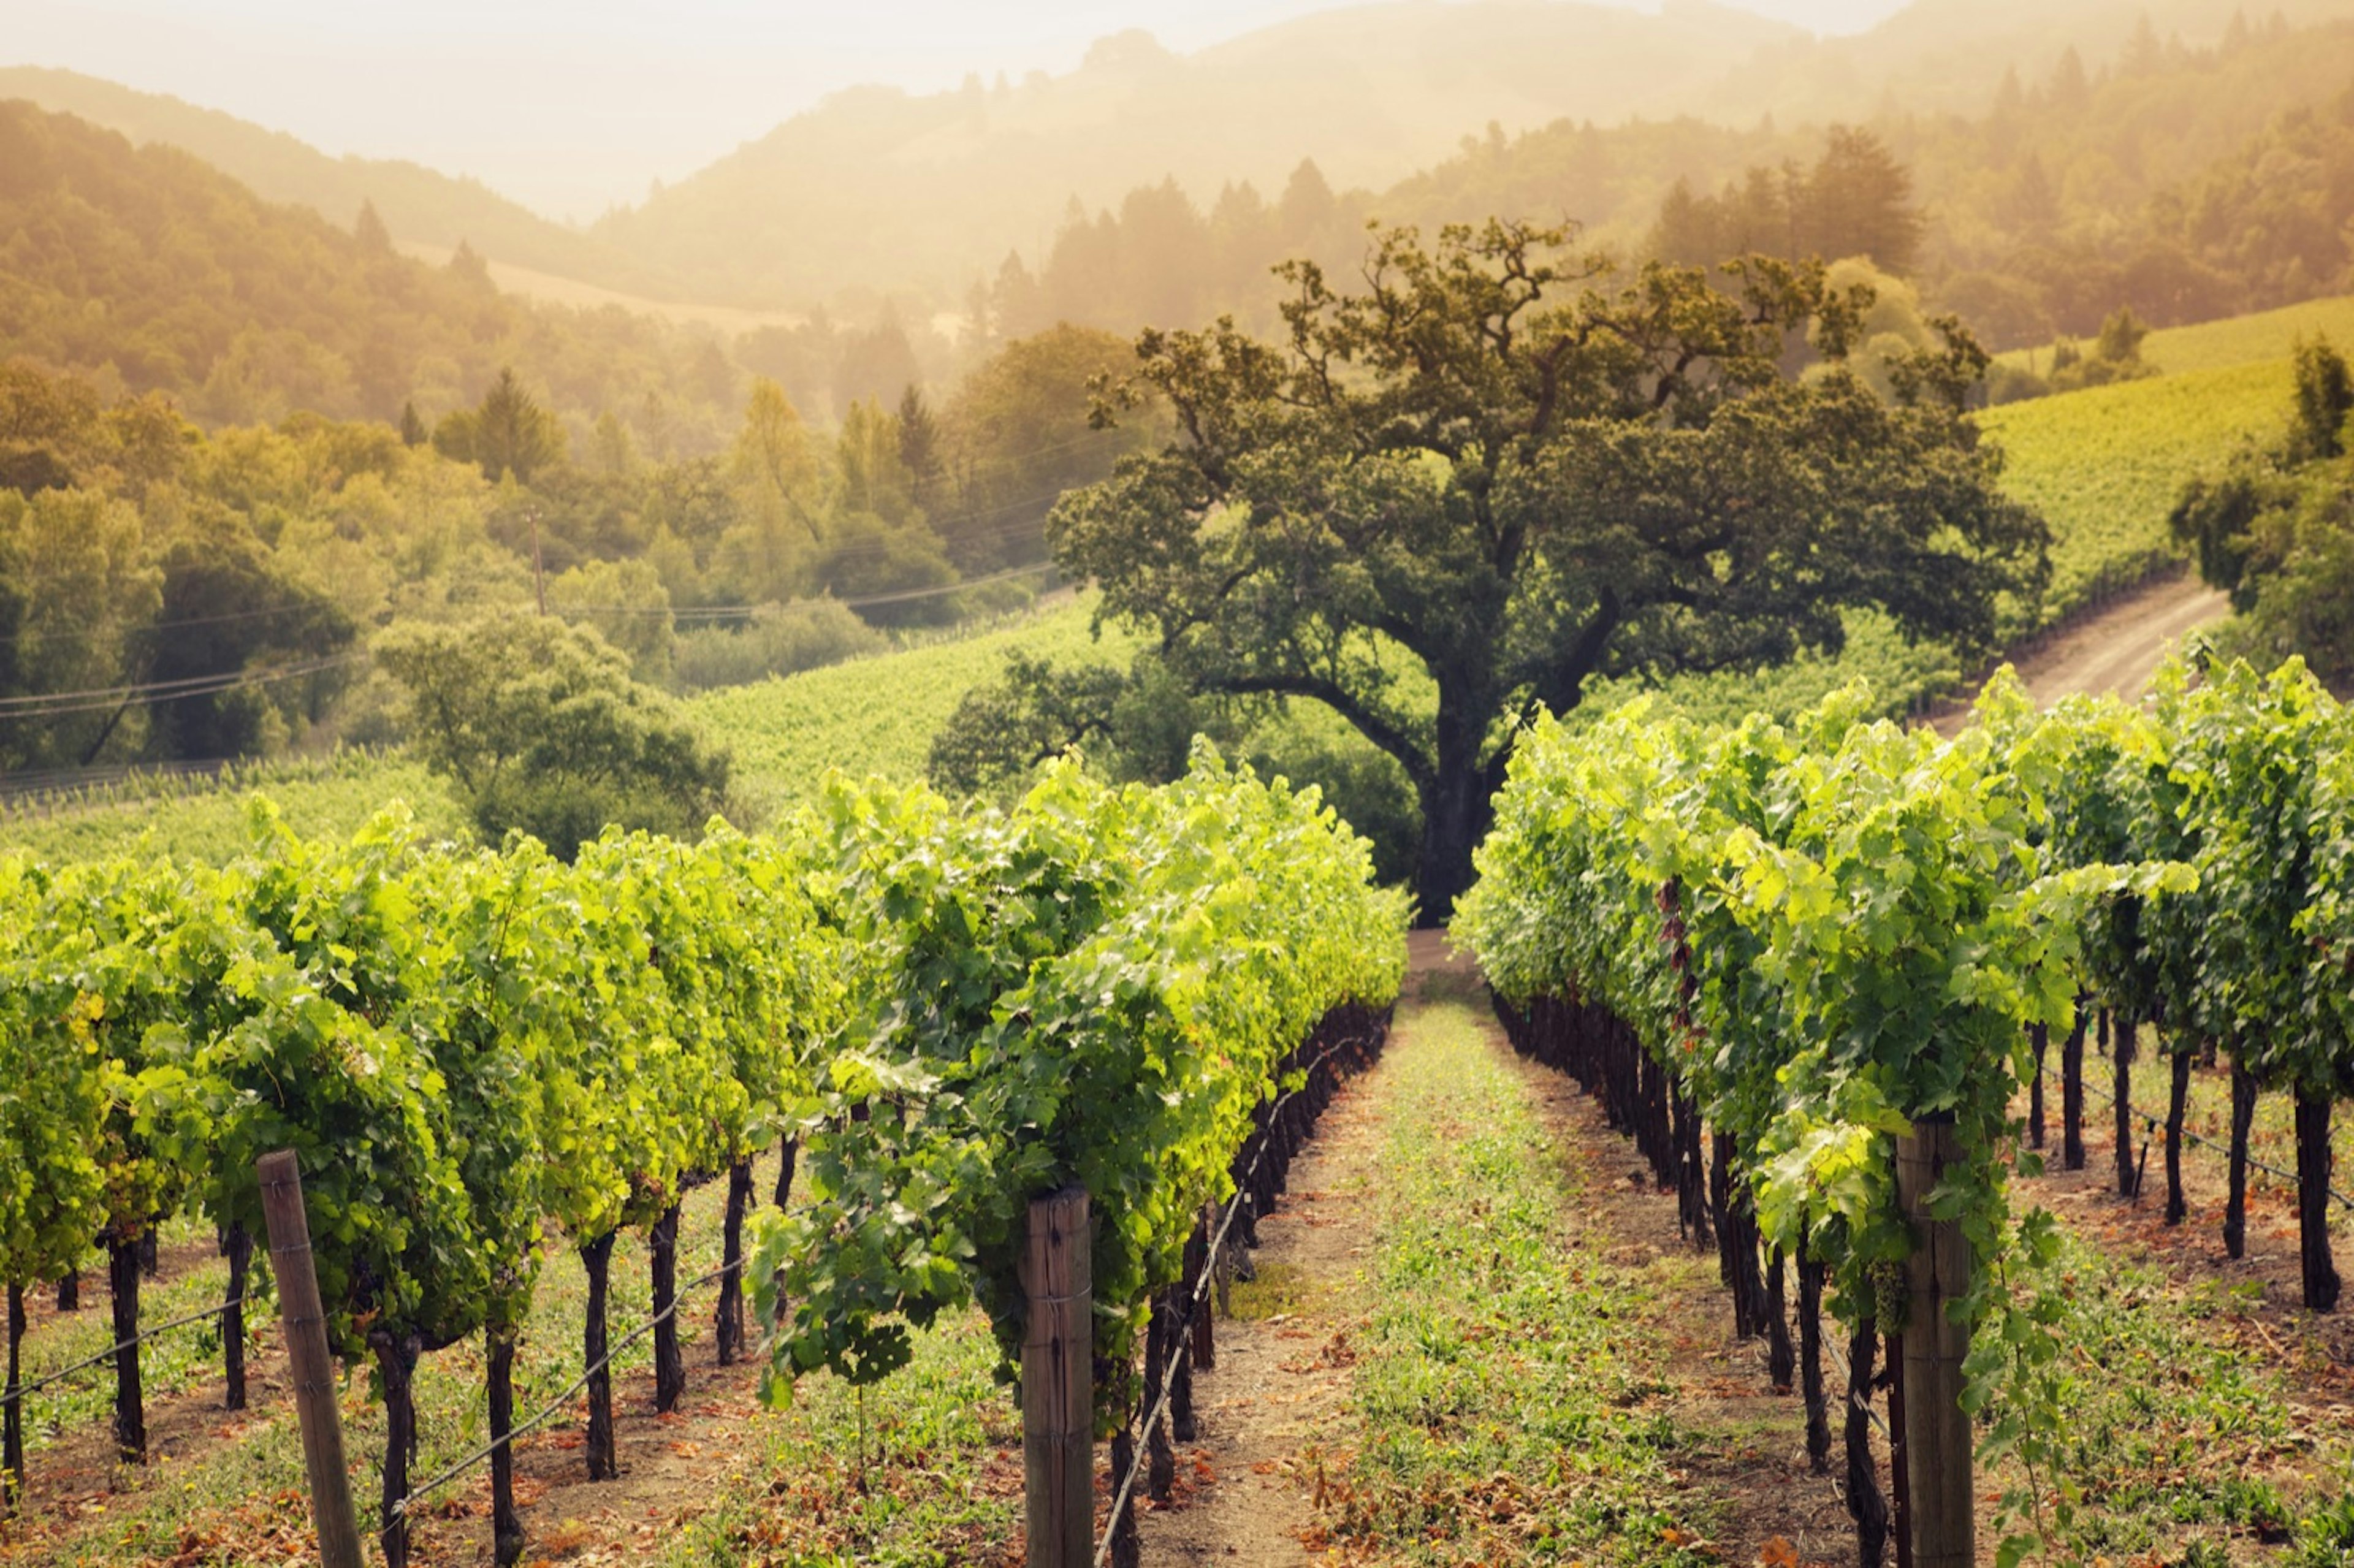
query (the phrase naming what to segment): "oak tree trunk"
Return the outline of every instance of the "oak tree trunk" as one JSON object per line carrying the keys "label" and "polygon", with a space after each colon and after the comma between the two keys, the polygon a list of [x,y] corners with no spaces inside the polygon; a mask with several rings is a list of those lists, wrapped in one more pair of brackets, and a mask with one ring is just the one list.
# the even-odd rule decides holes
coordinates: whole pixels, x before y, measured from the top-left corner
{"label": "oak tree trunk", "polygon": [[1478,763],[1478,750],[1489,726],[1485,708],[1475,721],[1467,721],[1463,698],[1442,690],[1434,739],[1434,768],[1418,793],[1424,821],[1416,891],[1422,922],[1428,925],[1444,925],[1455,903],[1474,881],[1473,853],[1492,823],[1492,798]]}

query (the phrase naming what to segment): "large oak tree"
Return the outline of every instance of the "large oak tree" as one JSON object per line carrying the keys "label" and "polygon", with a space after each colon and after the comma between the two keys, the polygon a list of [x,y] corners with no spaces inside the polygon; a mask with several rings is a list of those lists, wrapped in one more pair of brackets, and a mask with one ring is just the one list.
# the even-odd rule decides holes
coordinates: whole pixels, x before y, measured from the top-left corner
{"label": "large oak tree", "polygon": [[1101,586],[1100,613],[1151,633],[1150,658],[1193,693],[1320,702],[1396,760],[1413,782],[1425,819],[1417,888],[1426,917],[1443,918],[1465,886],[1521,725],[1541,709],[1573,709],[1596,676],[1745,668],[1842,644],[1844,611],[1875,605],[1907,632],[1976,651],[1991,643],[2000,598],[2040,589],[2047,530],[1995,488],[1999,461],[1963,411],[1987,359],[1956,323],[1939,323],[1944,346],[1896,366],[1894,399],[1881,400],[1840,363],[1868,298],[1829,289],[1820,266],[1748,259],[1721,270],[1731,288],[1714,288],[1701,270],[1654,264],[1627,273],[1606,256],[1572,253],[1572,229],[1496,222],[1445,228],[1430,247],[1410,228],[1375,236],[1359,289],[1341,292],[1311,263],[1287,264],[1286,341],[1261,343],[1224,322],[1206,330],[1141,334],[1136,376],[1108,392],[1103,418],[1149,392],[1172,413],[1177,439],[1062,501],[1049,524],[1062,567]]}

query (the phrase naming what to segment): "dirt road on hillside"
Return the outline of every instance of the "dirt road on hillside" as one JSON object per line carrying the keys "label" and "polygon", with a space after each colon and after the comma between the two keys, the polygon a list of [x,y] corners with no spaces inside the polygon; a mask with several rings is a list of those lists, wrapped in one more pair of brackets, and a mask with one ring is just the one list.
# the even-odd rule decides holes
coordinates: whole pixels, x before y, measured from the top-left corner
{"label": "dirt road on hillside", "polygon": [[[2195,629],[2229,614],[2227,597],[2188,574],[2159,581],[2046,638],[2013,661],[2033,698],[2042,706],[2076,693],[2112,693],[2129,698],[2140,695],[2169,646]],[[1967,720],[1968,705],[1961,704],[1933,721],[1941,733],[1953,734]]]}

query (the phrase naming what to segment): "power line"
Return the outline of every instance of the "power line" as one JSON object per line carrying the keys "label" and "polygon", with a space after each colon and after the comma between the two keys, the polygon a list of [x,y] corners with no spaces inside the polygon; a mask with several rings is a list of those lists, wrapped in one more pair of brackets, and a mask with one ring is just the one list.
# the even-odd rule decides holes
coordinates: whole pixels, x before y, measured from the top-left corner
{"label": "power line", "polygon": [[219,694],[230,691],[270,684],[355,663],[366,656],[363,651],[277,668],[81,692],[0,699],[0,721],[49,718],[104,710],[135,702],[158,703]]}
{"label": "power line", "polygon": [[[318,603],[293,602],[269,608],[197,617],[135,623],[126,630],[131,634],[240,622],[317,610],[322,607]],[[41,632],[20,630],[16,632],[0,637],[0,645],[15,645],[47,635]]]}

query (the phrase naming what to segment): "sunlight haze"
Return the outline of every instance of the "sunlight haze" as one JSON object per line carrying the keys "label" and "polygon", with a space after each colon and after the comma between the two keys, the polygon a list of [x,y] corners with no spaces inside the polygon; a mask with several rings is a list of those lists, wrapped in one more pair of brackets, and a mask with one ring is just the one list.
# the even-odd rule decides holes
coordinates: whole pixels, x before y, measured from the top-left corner
{"label": "sunlight haze", "polygon": [[[586,223],[611,205],[642,200],[653,179],[676,180],[843,88],[874,82],[919,92],[951,89],[966,78],[1071,70],[1097,37],[1141,27],[1172,50],[1190,51],[1306,14],[1340,8],[1323,0],[1035,0],[1023,5],[902,0],[848,8],[691,0],[670,5],[509,0],[482,5],[431,0],[394,7],[323,5],[289,0],[11,0],[0,64],[60,67],[186,100],[294,134],[331,153],[408,159],[470,175],[551,216]],[[1824,33],[1862,30],[1899,8],[1893,0],[1746,0],[1742,8]]]}

